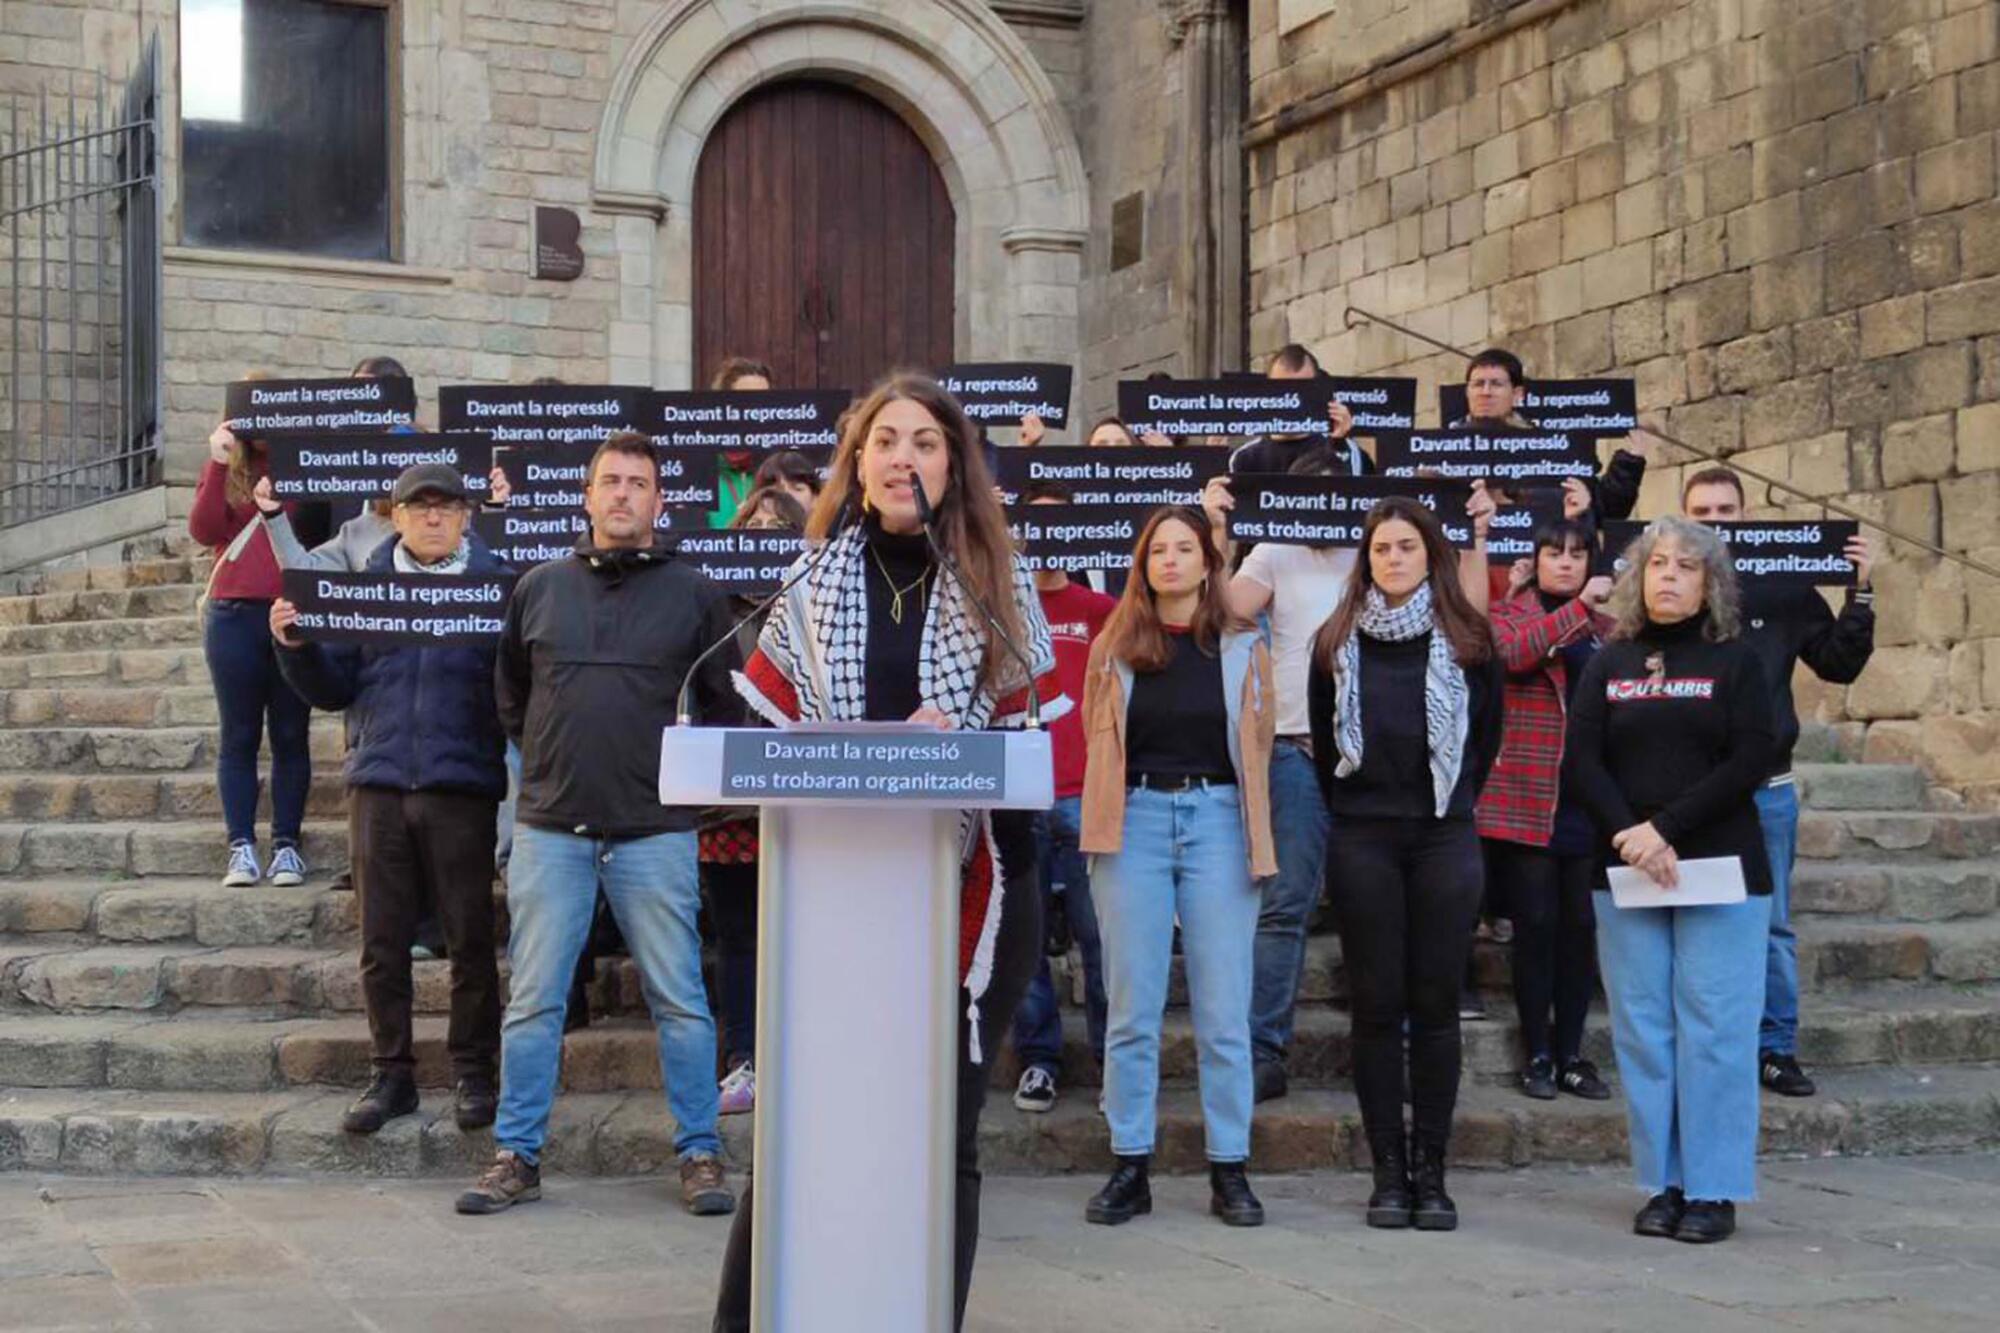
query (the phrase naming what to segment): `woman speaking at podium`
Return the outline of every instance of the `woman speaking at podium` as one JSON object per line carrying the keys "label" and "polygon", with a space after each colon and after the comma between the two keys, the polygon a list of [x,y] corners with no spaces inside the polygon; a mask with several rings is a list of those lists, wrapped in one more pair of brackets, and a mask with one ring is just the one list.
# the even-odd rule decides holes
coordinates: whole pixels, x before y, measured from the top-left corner
{"label": "woman speaking at podium", "polygon": [[[896,373],[875,387],[848,415],[828,481],[807,522],[810,569],[772,613],[738,684],[749,704],[772,721],[924,721],[945,729],[1001,729],[1025,723],[1029,689],[1037,691],[1045,720],[1070,707],[1057,684],[1053,646],[1028,572],[1017,565],[1007,522],[972,426],[955,400],[927,376]],[[977,1165],[977,1126],[989,1075],[984,1061],[997,1050],[1030,976],[1042,938],[1030,812],[1000,812],[989,821],[967,813],[970,852],[961,870],[960,1016],[956,1147],[955,1322],[962,1323],[977,1240],[981,1177]],[[714,1328],[719,1332],[749,1329],[753,1192],[747,1192],[730,1236]],[[1023,679],[1021,656],[1031,662],[1033,680]]]}

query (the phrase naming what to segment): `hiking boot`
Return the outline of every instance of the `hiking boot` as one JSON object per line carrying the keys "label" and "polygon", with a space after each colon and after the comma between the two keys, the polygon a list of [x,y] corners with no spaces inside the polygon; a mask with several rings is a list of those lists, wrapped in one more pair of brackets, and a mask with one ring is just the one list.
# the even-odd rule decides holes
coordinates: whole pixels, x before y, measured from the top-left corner
{"label": "hiking boot", "polygon": [[1809,1097],[1815,1094],[1816,1086],[1813,1080],[1803,1072],[1794,1055],[1766,1051],[1759,1057],[1760,1081],[1764,1087],[1787,1097]]}
{"label": "hiking boot", "polygon": [[497,1094],[491,1077],[469,1076],[459,1079],[454,1090],[454,1120],[461,1130],[471,1131],[491,1126],[495,1121],[497,1109]]}
{"label": "hiking boot", "polygon": [[1243,1162],[1210,1163],[1211,1190],[1211,1212],[1227,1225],[1235,1227],[1259,1227],[1265,1223],[1264,1208],[1249,1186],[1247,1179],[1247,1164]]}
{"label": "hiking boot", "polygon": [[1148,1174],[1149,1156],[1142,1154],[1117,1157],[1118,1164],[1106,1184],[1086,1204],[1086,1222],[1102,1225],[1116,1225],[1124,1223],[1139,1215],[1151,1214],[1152,1206]]}
{"label": "hiking boot", "polygon": [[502,1150],[472,1188],[461,1194],[454,1207],[459,1214],[480,1215],[501,1212],[519,1202],[539,1200],[541,1196],[539,1168],[511,1151]]}
{"label": "hiking boot", "polygon": [[723,1215],[734,1211],[735,1197],[726,1184],[724,1167],[720,1158],[712,1153],[694,1153],[683,1159],[679,1166],[682,1199],[688,1211],[695,1216]]}
{"label": "hiking boot", "polygon": [[261,877],[261,869],[257,859],[254,842],[237,842],[230,845],[227,869],[221,883],[223,887],[253,887]]}
{"label": "hiking boot", "polygon": [[376,1133],[390,1120],[415,1113],[419,1108],[419,1098],[413,1075],[407,1070],[377,1072],[368,1087],[343,1115],[342,1127],[345,1132],[364,1135]]}
{"label": "hiking boot", "polygon": [[1033,1113],[1045,1113],[1053,1109],[1058,1097],[1057,1085],[1051,1074],[1044,1068],[1031,1065],[1023,1071],[1013,1098],[1013,1103],[1018,1110]]}

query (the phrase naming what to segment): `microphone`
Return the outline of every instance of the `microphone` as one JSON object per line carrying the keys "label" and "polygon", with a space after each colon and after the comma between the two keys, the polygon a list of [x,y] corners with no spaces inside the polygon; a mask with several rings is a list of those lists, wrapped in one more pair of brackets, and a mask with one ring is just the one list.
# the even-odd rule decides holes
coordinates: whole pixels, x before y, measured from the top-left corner
{"label": "microphone", "polygon": [[691,690],[699,668],[726,644],[733,642],[742,626],[763,615],[780,599],[817,567],[852,517],[855,493],[850,490],[820,547],[770,595],[732,623],[727,632],[708,645],[691,663],[686,673],[676,701],[676,726],[692,726]]}
{"label": "microphone", "polygon": [[931,550],[940,563],[951,571],[968,597],[979,611],[994,634],[1022,668],[1026,685],[1027,709],[1027,730],[1042,729],[1041,711],[1032,661],[1012,636],[1008,634],[992,610],[961,572],[956,562],[938,540],[934,528],[936,515],[921,479],[913,474],[911,480],[921,526]]}

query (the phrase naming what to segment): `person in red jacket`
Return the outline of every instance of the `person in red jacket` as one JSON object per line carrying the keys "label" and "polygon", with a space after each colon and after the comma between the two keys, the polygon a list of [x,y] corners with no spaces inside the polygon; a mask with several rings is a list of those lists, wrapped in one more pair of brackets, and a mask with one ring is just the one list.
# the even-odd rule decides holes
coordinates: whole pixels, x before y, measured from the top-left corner
{"label": "person in red jacket", "polygon": [[1595,980],[1594,921],[1591,896],[1596,880],[1595,841],[1586,812],[1560,790],[1569,697],[1608,625],[1599,614],[1613,581],[1589,573],[1596,546],[1593,527],[1577,517],[1548,522],[1535,533],[1532,582],[1490,609],[1494,643],[1506,671],[1503,742],[1475,810],[1488,870],[1498,896],[1510,905],[1513,923],[1513,982],[1526,1062],[1521,1087],[1533,1099],[1554,1099],[1559,1088],[1592,1101],[1610,1096],[1595,1067],[1581,1056],[1581,1041]]}
{"label": "person in red jacket", "polygon": [[248,887],[265,875],[256,853],[255,820],[258,801],[258,765],[263,736],[268,728],[271,752],[271,851],[268,880],[276,886],[301,885],[308,871],[299,850],[304,809],[310,786],[309,705],[286,684],[279,672],[268,626],[271,603],[282,594],[281,569],[253,498],[254,487],[266,470],[267,448],[262,440],[242,440],[224,424],[208,438],[209,457],[200,474],[188,522],[189,535],[216,555],[203,616],[204,649],[217,701],[220,725],[217,777],[227,827],[228,855],[224,887]]}

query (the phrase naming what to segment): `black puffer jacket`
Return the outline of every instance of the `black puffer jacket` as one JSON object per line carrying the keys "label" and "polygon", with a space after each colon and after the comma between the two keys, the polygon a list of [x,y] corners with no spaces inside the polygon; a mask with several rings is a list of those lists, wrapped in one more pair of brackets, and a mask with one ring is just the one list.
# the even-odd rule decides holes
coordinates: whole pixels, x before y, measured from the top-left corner
{"label": "black puffer jacket", "polygon": [[[666,547],[597,551],[585,536],[570,558],[538,567],[521,578],[510,604],[496,668],[496,692],[502,724],[522,749],[523,770],[517,818],[526,825],[600,837],[628,838],[695,829],[698,811],[659,805],[657,791],[661,732],[674,722],[678,692],[696,655],[730,633],[733,619],[730,596]],[[732,643],[711,656],[697,675],[693,695],[696,720],[705,725],[738,725],[744,712],[728,676],[740,659]]]}

